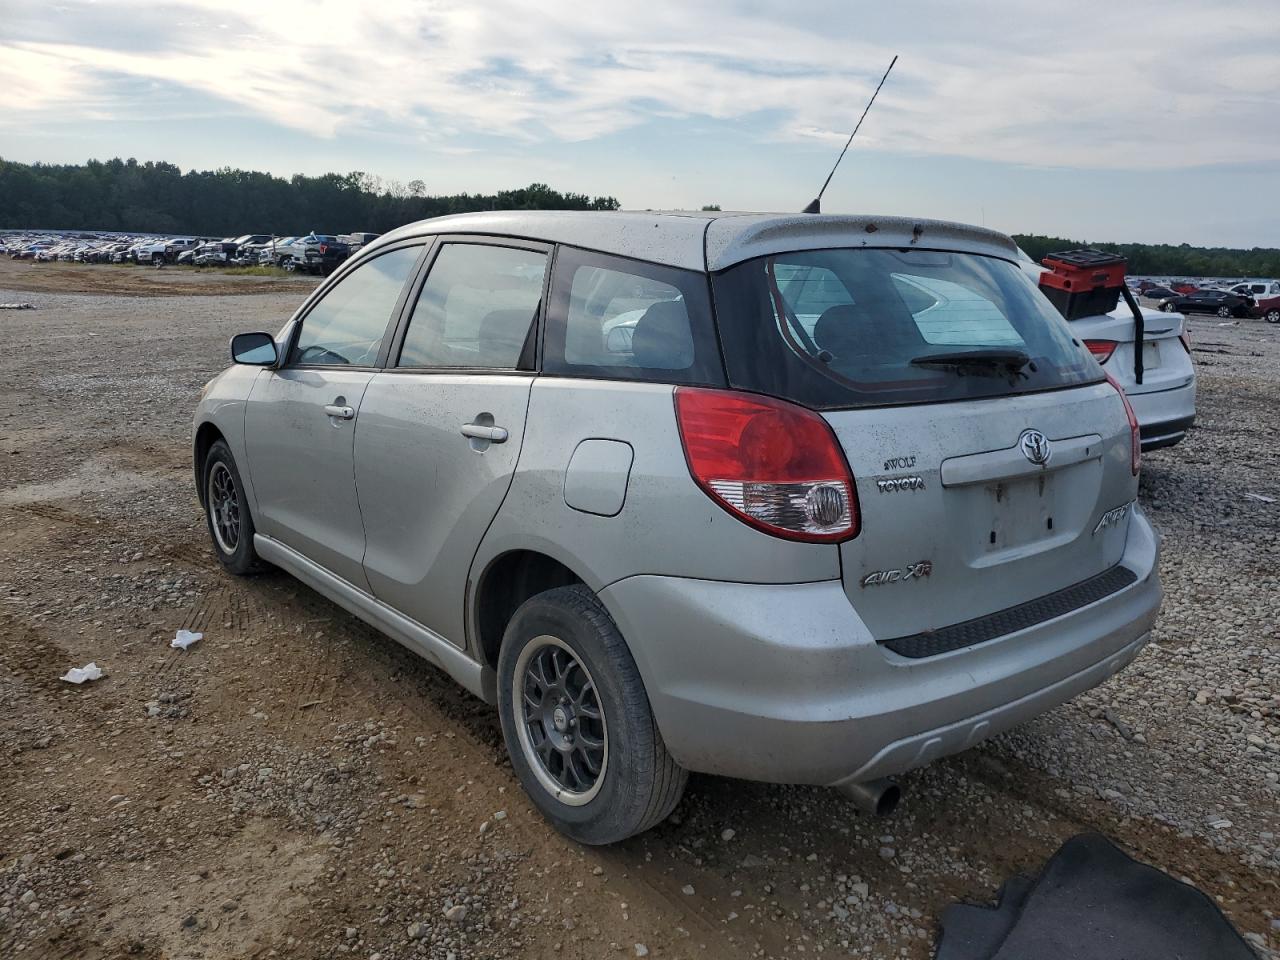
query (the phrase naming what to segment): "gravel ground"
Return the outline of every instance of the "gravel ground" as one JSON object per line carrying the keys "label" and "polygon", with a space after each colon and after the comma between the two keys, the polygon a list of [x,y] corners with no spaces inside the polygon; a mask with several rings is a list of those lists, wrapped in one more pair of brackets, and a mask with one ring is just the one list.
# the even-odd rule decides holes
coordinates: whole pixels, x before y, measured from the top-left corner
{"label": "gravel ground", "polygon": [[[229,296],[211,279],[177,296],[99,278],[61,292],[30,265],[0,261],[0,302],[31,301],[34,311],[0,311],[9,347],[0,363],[0,905],[0,957],[286,957],[429,958],[546,957],[931,956],[939,912],[956,899],[987,902],[1010,873],[1037,868],[1068,835],[1099,829],[1145,860],[1206,889],[1263,954],[1280,946],[1280,505],[1245,498],[1251,492],[1280,499],[1280,456],[1270,442],[1280,427],[1280,330],[1255,321],[1191,320],[1201,387],[1199,425],[1181,446],[1147,456],[1141,499],[1164,536],[1165,607],[1152,645],[1118,678],[1008,735],[902,778],[905,801],[890,820],[867,820],[829,791],[694,777],[676,816],[650,833],[609,849],[582,849],[553,833],[525,800],[506,761],[495,715],[422,662],[282,574],[237,581],[224,575],[210,552],[189,471],[190,413],[199,388],[223,363],[230,333],[279,327],[305,291],[237,278]],[[98,682],[72,688],[58,675],[93,659],[107,672]],[[205,632],[188,653],[167,646],[178,627]]]}

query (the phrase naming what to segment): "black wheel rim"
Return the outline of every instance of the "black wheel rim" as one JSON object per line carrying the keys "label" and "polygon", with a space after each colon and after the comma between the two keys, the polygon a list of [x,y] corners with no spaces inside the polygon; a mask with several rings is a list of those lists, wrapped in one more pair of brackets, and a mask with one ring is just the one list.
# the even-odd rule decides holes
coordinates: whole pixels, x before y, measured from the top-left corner
{"label": "black wheel rim", "polygon": [[522,651],[514,672],[513,707],[518,736],[525,758],[539,782],[554,798],[573,806],[585,804],[599,793],[608,763],[608,736],[605,718],[593,676],[571,648],[558,638],[545,635],[533,639]]}
{"label": "black wheel rim", "polygon": [[207,493],[207,500],[212,530],[219,548],[228,555],[235,553],[240,541],[241,516],[235,479],[227,465],[219,461],[210,469]]}

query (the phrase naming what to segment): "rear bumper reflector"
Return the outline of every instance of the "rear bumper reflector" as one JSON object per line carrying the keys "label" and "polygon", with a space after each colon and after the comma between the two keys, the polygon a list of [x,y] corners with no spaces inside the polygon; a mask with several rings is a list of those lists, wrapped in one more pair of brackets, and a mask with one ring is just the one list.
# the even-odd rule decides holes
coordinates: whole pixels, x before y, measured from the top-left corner
{"label": "rear bumper reflector", "polygon": [[1034,626],[1098,601],[1131,585],[1138,579],[1136,574],[1126,567],[1118,565],[1094,577],[1039,598],[984,616],[935,630],[882,641],[881,644],[900,656],[917,659],[935,656],[981,643]]}

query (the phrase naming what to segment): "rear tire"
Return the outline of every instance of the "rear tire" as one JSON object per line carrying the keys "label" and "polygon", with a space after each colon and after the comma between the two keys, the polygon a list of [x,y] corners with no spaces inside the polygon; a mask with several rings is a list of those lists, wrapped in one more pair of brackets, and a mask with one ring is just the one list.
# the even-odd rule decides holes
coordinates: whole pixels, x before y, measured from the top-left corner
{"label": "rear tire", "polygon": [[533,803],[558,831],[579,842],[594,845],[614,843],[653,827],[667,817],[680,800],[688,774],[670,757],[656,725],[640,675],[620,632],[598,598],[582,584],[553,589],[532,597],[517,609],[504,633],[498,666],[499,712],[505,743],[516,773]]}
{"label": "rear tire", "polygon": [[1280,323],[1280,308],[1270,308],[1265,314],[1265,318],[1267,322],[1274,324]]}
{"label": "rear tire", "polygon": [[1161,304],[1160,309],[1163,312],[1173,312],[1174,308],[1173,304],[1169,303]]}
{"label": "rear tire", "polygon": [[1219,317],[1225,319],[1233,316],[1233,309],[1225,305],[1219,307],[1216,312]]}
{"label": "rear tire", "polygon": [[255,528],[238,469],[228,445],[221,439],[212,444],[202,467],[201,478],[207,524],[215,554],[226,569],[238,577],[259,572],[265,567],[253,545]]}

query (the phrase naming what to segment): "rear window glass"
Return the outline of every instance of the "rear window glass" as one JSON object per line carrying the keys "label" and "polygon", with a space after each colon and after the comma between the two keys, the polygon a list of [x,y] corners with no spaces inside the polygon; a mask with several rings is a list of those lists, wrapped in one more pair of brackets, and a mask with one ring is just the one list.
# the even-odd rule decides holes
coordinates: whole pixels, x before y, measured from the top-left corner
{"label": "rear window glass", "polygon": [[1099,381],[1104,375],[1088,351],[1073,338],[1065,321],[1015,263],[971,254],[914,250],[841,249],[787,253],[744,262],[713,277],[716,310],[730,385],[780,396],[817,408],[972,399],[1059,388]]}
{"label": "rear window glass", "polygon": [[584,377],[722,385],[724,380],[711,317],[706,274],[563,247],[556,256],[544,351],[543,372]]}

